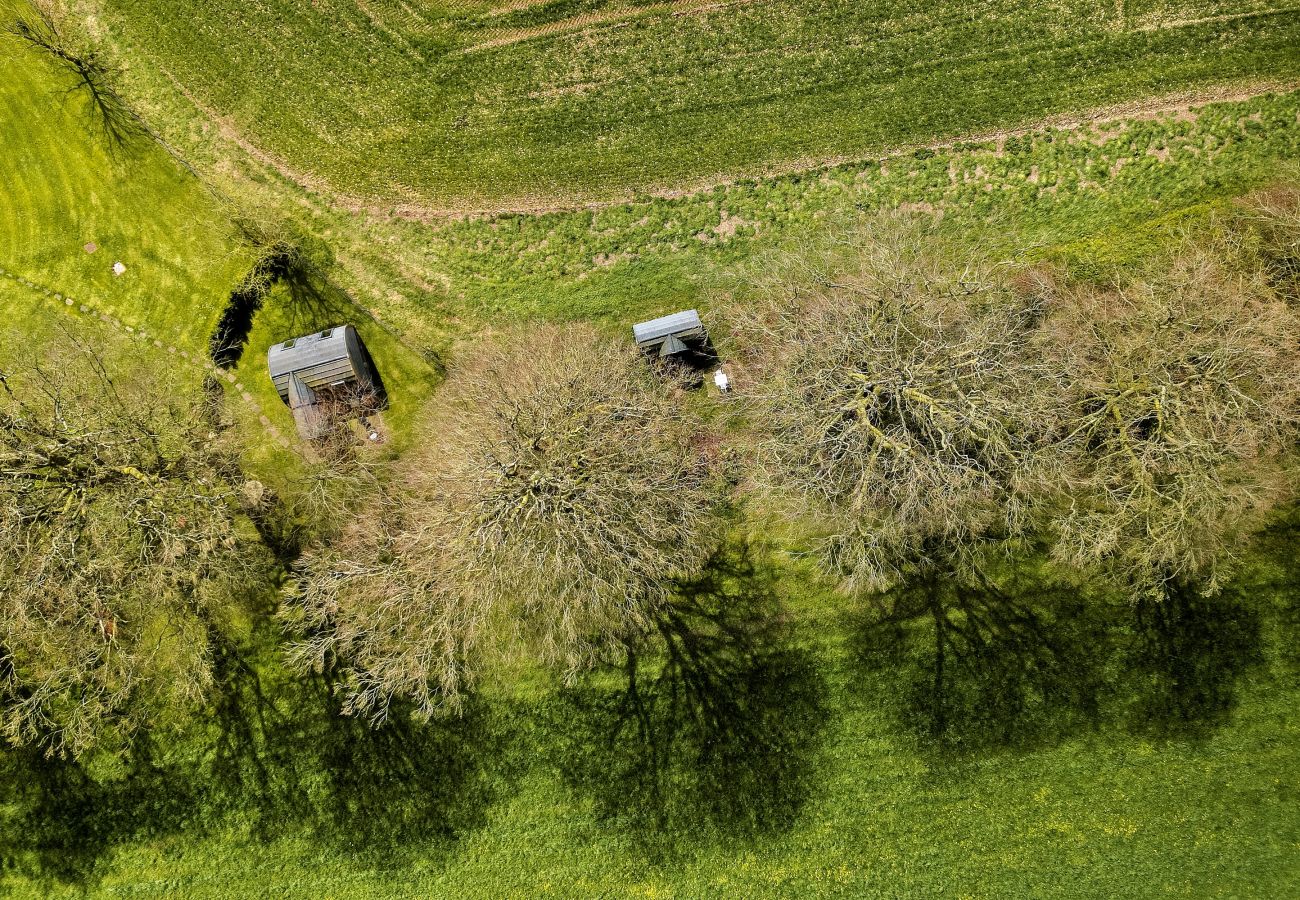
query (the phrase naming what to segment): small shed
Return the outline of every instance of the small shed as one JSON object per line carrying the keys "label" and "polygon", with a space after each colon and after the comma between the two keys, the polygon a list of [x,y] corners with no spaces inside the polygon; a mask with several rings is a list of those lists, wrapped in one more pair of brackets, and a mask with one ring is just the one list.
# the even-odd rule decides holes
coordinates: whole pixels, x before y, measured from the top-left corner
{"label": "small shed", "polygon": [[703,354],[712,356],[707,333],[696,310],[690,309],[634,325],[633,332],[636,345],[646,353],[655,355],[662,359],[683,354]]}
{"label": "small shed", "polygon": [[325,424],[323,411],[319,407],[323,397],[334,389],[354,386],[382,398],[383,390],[368,353],[354,326],[342,325],[273,345],[268,352],[268,365],[271,378],[282,400],[292,409],[301,434],[309,440],[319,436]]}

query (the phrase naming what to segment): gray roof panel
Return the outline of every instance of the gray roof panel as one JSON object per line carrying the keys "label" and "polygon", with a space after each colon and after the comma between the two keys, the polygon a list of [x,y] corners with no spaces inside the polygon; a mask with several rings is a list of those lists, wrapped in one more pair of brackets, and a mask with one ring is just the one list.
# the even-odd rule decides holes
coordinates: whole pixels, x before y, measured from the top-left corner
{"label": "gray roof panel", "polygon": [[298,370],[306,369],[327,360],[346,359],[349,354],[347,333],[353,327],[346,325],[327,329],[272,346],[268,351],[268,365],[273,378]]}
{"label": "gray roof panel", "polygon": [[295,375],[305,387],[313,390],[355,379],[369,381],[370,377],[355,329],[350,325],[343,325],[274,345],[268,351],[268,367],[272,381],[283,400],[290,401],[290,378]]}
{"label": "gray roof panel", "polygon": [[697,311],[692,309],[665,316],[633,326],[634,338],[638,345],[658,343],[671,335],[678,336],[695,336],[704,334],[704,329]]}

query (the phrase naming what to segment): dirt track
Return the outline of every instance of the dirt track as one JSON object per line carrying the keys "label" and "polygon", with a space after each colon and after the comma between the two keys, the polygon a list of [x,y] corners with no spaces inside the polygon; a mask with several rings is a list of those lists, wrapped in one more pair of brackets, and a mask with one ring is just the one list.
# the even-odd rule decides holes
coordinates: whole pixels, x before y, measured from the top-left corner
{"label": "dirt track", "polygon": [[[1300,80],[1282,81],[1266,80],[1177,93],[1078,112],[1049,116],[1015,128],[975,132],[929,142],[833,156],[795,158],[750,170],[705,175],[675,187],[635,192],[635,196],[673,199],[703,193],[739,180],[811,172],[864,160],[885,160],[910,154],[919,149],[945,149],[962,142],[991,142],[1048,128],[1068,130],[1120,120],[1147,119],[1193,111],[1209,103],[1241,101],[1266,93],[1286,93],[1300,89]],[[491,206],[468,205],[439,207],[416,202],[404,202],[354,195],[339,191],[317,176],[297,169],[246,139],[234,125],[203,104],[169,72],[164,72],[175,87],[222,135],[250,158],[343,209],[384,218],[391,216],[421,222],[510,214],[537,214],[585,209],[603,209],[633,201],[634,191],[595,200],[566,201],[558,197],[518,197]]]}

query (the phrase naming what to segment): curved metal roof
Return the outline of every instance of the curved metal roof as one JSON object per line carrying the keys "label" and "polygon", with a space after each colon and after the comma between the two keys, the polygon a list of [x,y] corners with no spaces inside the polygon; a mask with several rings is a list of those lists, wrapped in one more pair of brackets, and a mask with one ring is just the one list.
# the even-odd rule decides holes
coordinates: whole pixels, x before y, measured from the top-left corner
{"label": "curved metal roof", "polygon": [[705,332],[698,313],[693,308],[637,324],[633,326],[634,339],[638,345],[654,344],[671,336],[688,336],[701,335]]}

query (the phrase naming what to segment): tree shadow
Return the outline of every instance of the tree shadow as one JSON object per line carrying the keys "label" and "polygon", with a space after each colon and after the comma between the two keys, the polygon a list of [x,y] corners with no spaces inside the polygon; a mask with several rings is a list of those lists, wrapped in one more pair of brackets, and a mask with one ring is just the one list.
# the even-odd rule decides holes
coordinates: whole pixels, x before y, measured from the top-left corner
{"label": "tree shadow", "polygon": [[623,830],[651,858],[675,857],[703,840],[749,839],[786,830],[796,821],[815,787],[815,758],[827,717],[822,680],[808,652],[793,645],[791,629],[781,616],[772,572],[745,546],[733,546],[717,553],[699,579],[680,585],[674,602],[658,616],[651,639],[626,651],[620,672],[609,671],[561,694],[551,708],[552,727],[557,730],[557,766],[570,788],[593,801],[598,818]]}
{"label": "tree shadow", "polygon": [[449,852],[465,834],[482,826],[513,758],[508,733],[479,705],[457,720],[421,725],[397,713],[380,729],[340,715],[325,678],[268,683],[240,649],[227,645],[217,649],[218,687],[211,720],[200,733],[166,745],[145,735],[134,747],[126,770],[110,778],[97,777],[86,764],[15,751],[0,756],[0,780],[9,795],[0,807],[0,875],[14,874],[51,888],[59,884],[93,888],[100,873],[100,861],[118,846],[184,832],[190,837],[235,830],[253,842],[270,844],[286,836],[303,837],[371,865],[397,866],[417,855],[423,860]]}
{"label": "tree shadow", "polygon": [[1258,610],[1230,594],[1206,597],[1187,585],[1172,585],[1160,601],[1144,599],[1134,607],[1132,636],[1124,648],[1122,705],[1125,723],[1131,731],[1163,737],[1200,737],[1228,721],[1238,702],[1238,681],[1248,670],[1264,661],[1260,643],[1262,623]]}
{"label": "tree shadow", "polygon": [[256,840],[269,843],[287,832],[308,833],[314,842],[331,845],[339,852],[390,865],[412,853],[454,845],[464,833],[482,826],[509,748],[507,734],[498,730],[484,706],[472,703],[462,716],[428,724],[416,724],[404,709],[396,709],[380,728],[341,713],[327,674],[306,679],[290,678],[267,686],[257,670],[235,653],[217,667],[222,684],[214,717],[219,726],[206,777],[213,786],[210,804],[226,816],[239,816]]}
{"label": "tree shadow", "polygon": [[293,248],[286,245],[273,244],[261,248],[262,252],[253,266],[234,289],[209,340],[209,355],[218,366],[233,367],[241,360],[251,333],[255,316],[262,307],[268,292],[296,266],[296,254]]}
{"label": "tree shadow", "polygon": [[145,123],[121,96],[114,85],[118,71],[105,63],[96,53],[80,54],[66,41],[51,17],[43,12],[37,12],[33,17],[15,19],[9,30],[34,50],[45,54],[74,77],[73,85],[64,92],[64,98],[79,97],[85,100],[88,120],[93,128],[98,128],[103,136],[110,155],[115,158],[141,140],[152,137]]}
{"label": "tree shadow", "polygon": [[1255,569],[1260,576],[1252,583],[1232,585],[1228,593],[1231,598],[1263,600],[1273,613],[1269,637],[1282,672],[1293,679],[1300,679],[1300,555],[1295,551],[1300,544],[1300,507],[1292,507],[1283,518],[1257,535],[1256,546],[1261,562]]}
{"label": "tree shadow", "polygon": [[1237,703],[1239,679],[1262,660],[1260,616],[1254,605],[1230,593],[1208,598],[1186,587],[1172,588],[1163,601],[1137,603],[1051,579],[1030,559],[990,578],[977,576],[971,584],[954,578],[914,582],[881,596],[874,610],[852,624],[854,657],[861,676],[879,682],[871,691],[883,697],[895,727],[933,749],[962,753],[1002,749],[1026,750],[1051,745],[1104,724],[1161,738],[1197,738],[1228,721]]}
{"label": "tree shadow", "polygon": [[854,657],[863,676],[889,681],[876,692],[885,698],[896,726],[933,747],[961,752],[1010,747],[1024,748],[1051,743],[1097,724],[1105,685],[1102,663],[1109,640],[1103,625],[1075,586],[1046,580],[1039,568],[1026,566],[999,573],[997,580],[982,575],[969,580],[935,578],[909,583],[881,596],[875,609],[852,623]]}
{"label": "tree shadow", "polygon": [[5,786],[6,802],[0,805],[0,888],[4,877],[13,873],[32,880],[50,892],[57,884],[93,885],[100,859],[117,844],[160,837],[183,828],[190,821],[199,798],[199,784],[156,758],[153,746],[145,739],[135,746],[135,762],[128,777],[106,781],[92,776],[87,767],[73,760],[45,757],[37,750],[18,750],[0,754],[0,783]]}

